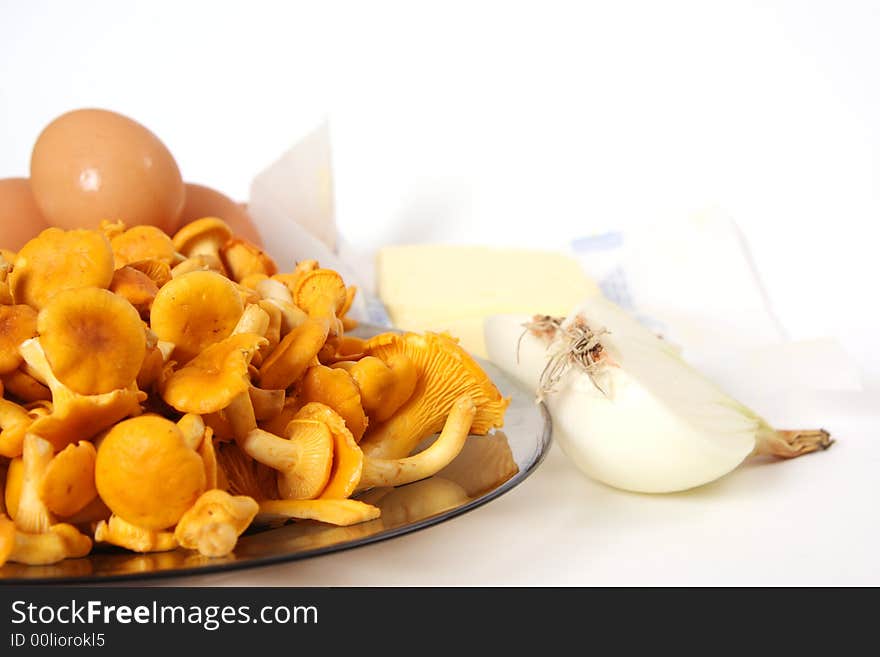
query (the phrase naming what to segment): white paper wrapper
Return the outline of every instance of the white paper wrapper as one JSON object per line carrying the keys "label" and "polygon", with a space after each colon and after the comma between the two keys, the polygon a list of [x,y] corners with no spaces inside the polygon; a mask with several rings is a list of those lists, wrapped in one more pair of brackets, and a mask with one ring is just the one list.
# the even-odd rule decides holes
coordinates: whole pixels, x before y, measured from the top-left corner
{"label": "white paper wrapper", "polygon": [[636,315],[642,322],[681,348],[686,359],[735,394],[741,392],[769,394],[802,389],[825,390],[861,390],[859,369],[836,340],[825,338],[806,341],[790,341],[775,314],[755,268],[744,239],[734,222],[720,211],[708,211],[692,217],[633,227],[626,230],[574,240],[571,247],[587,272],[597,280],[604,294]]}

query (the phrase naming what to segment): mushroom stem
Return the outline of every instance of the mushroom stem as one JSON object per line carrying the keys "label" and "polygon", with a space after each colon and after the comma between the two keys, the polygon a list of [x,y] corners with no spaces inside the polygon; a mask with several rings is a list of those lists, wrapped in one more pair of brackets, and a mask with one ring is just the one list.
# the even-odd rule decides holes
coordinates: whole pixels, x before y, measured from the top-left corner
{"label": "mushroom stem", "polygon": [[318,496],[326,486],[330,477],[333,455],[333,442],[331,432],[327,425],[317,420],[297,420],[290,422],[290,439],[285,439],[260,429],[251,430],[239,444],[240,448],[255,460],[278,471],[277,481],[281,497],[288,499],[312,499]]}
{"label": "mushroom stem", "polygon": [[270,420],[275,417],[282,411],[285,399],[285,390],[281,389],[267,390],[251,385],[249,388],[249,395],[255,417],[259,421],[263,421]]}
{"label": "mushroom stem", "polygon": [[242,447],[242,442],[251,432],[257,428],[257,422],[253,404],[250,394],[250,390],[240,393],[235,397],[223,412],[232,428],[233,437]]}
{"label": "mushroom stem", "polygon": [[362,477],[359,486],[360,490],[376,486],[397,486],[407,484],[433,475],[451,462],[460,452],[466,440],[476,412],[476,406],[470,396],[464,395],[455,401],[441,433],[432,445],[420,453],[406,458],[396,459],[365,458]]}
{"label": "mushroom stem", "polygon": [[300,451],[294,442],[257,428],[250,431],[239,444],[242,449],[255,460],[276,470],[285,471],[295,467]]}
{"label": "mushroom stem", "polygon": [[177,425],[183,435],[184,440],[189,447],[194,450],[198,450],[204,437],[206,426],[201,416],[193,413],[188,413],[178,420]]}
{"label": "mushroom stem", "polygon": [[23,466],[23,476],[20,497],[14,520],[17,527],[24,532],[38,534],[46,532],[55,521],[41,498],[40,493],[45,474],[53,457],[53,449],[51,443],[34,434],[28,433],[24,437],[22,458]]}
{"label": "mushroom stem", "polygon": [[270,320],[268,313],[256,304],[248,304],[241,317],[232,332],[233,335],[237,334],[246,333],[255,334],[264,337],[269,328]]}
{"label": "mushroom stem", "polygon": [[272,305],[280,311],[282,321],[281,330],[283,336],[304,322],[308,317],[307,313],[295,305],[289,289],[281,282],[271,279],[265,279],[257,283],[256,290],[265,302]]}

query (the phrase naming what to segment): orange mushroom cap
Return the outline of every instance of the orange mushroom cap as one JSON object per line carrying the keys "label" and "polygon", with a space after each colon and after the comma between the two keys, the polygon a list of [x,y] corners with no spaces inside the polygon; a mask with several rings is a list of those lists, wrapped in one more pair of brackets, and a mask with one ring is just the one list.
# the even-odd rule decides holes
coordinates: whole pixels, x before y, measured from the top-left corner
{"label": "orange mushroom cap", "polygon": [[114,513],[130,523],[150,530],[161,530],[174,525],[205,489],[205,472],[202,460],[198,453],[187,445],[181,432],[175,423],[160,416],[144,415],[117,423],[103,438],[98,448],[95,473],[96,485],[101,497]]}
{"label": "orange mushroom cap", "polygon": [[346,370],[358,386],[363,407],[373,421],[382,422],[390,418],[413,394],[418,378],[418,371],[413,362],[403,353],[385,355],[387,362],[373,356],[367,356],[354,363],[336,363],[332,367]]}
{"label": "orange mushroom cap", "polygon": [[174,278],[160,289],[154,300],[150,314],[151,328],[161,340],[175,344],[174,357],[183,362],[190,360],[211,345],[222,340],[230,335],[245,309],[234,283],[216,272],[196,271]]}
{"label": "orange mushroom cap", "polygon": [[145,225],[139,225],[131,228],[111,238],[110,243],[115,258],[115,267],[119,268],[132,262],[151,259],[159,260],[170,265],[174,262],[176,257],[174,244],[169,236],[163,231],[155,226]]}
{"label": "orange mushroom cap", "polygon": [[299,388],[299,398],[303,403],[314,402],[319,402],[331,408],[343,418],[348,429],[354,437],[355,441],[360,441],[367,427],[367,419],[362,405],[360,393],[357,385],[349,373],[341,369],[332,369],[323,365],[318,365],[307,369]]}
{"label": "orange mushroom cap", "polygon": [[24,436],[36,418],[24,408],[13,402],[5,399],[0,399],[0,456],[13,458],[21,455]]}
{"label": "orange mushroom cap", "polygon": [[220,249],[233,235],[229,225],[221,219],[214,217],[205,217],[191,222],[181,227],[173,237],[173,244],[176,250],[187,257],[202,255],[209,255],[218,257]]}
{"label": "orange mushroom cap", "polygon": [[227,241],[220,249],[221,258],[231,277],[236,281],[241,283],[246,277],[260,274],[266,276],[271,276],[277,273],[277,266],[273,259],[257,246],[244,239],[234,237]]}
{"label": "orange mushroom cap", "polygon": [[10,290],[15,303],[24,303],[38,309],[42,308],[53,295],[63,290],[91,287],[106,288],[111,282],[114,269],[114,256],[108,240],[102,232],[90,230],[74,230],[66,231],[56,228],[48,228],[26,244],[17,255],[14,267],[8,278]]}
{"label": "orange mushroom cap", "polygon": [[185,366],[171,374],[164,384],[162,392],[163,399],[170,405],[181,412],[204,414],[217,412],[229,406],[233,399],[248,389],[250,384],[248,366],[258,348],[267,341],[257,334],[242,333],[234,335],[208,347]]}
{"label": "orange mushroom cap", "polygon": [[262,387],[269,389],[286,389],[299,379],[310,365],[314,363],[317,355],[328,336],[329,326],[326,320],[318,319],[310,319],[294,329],[287,334],[260,367],[260,380]]}
{"label": "orange mushroom cap", "polygon": [[78,393],[85,395],[101,394],[132,385],[139,372],[146,353],[146,336],[143,324],[135,308],[123,298],[103,289],[95,288],[60,291],[43,308],[38,315],[37,326],[42,346],[53,373],[66,386]]}
{"label": "orange mushroom cap", "polygon": [[61,517],[67,518],[79,512],[97,497],[97,491],[94,480],[96,451],[91,442],[81,441],[76,444],[71,444],[54,456],[49,464],[41,486],[40,494],[41,498],[51,512]]}
{"label": "orange mushroom cap", "polygon": [[4,393],[19,400],[24,403],[29,403],[39,401],[47,401],[52,399],[52,394],[48,387],[44,385],[31,375],[20,368],[2,376],[2,381],[4,388]]}
{"label": "orange mushroom cap", "polygon": [[159,289],[155,282],[145,273],[129,266],[123,266],[115,271],[109,290],[129,302],[142,317],[147,318],[154,299]]}
{"label": "orange mushroom cap", "polygon": [[37,334],[37,312],[29,306],[22,304],[0,306],[0,374],[6,374],[17,369],[22,362],[18,347],[23,341]]}

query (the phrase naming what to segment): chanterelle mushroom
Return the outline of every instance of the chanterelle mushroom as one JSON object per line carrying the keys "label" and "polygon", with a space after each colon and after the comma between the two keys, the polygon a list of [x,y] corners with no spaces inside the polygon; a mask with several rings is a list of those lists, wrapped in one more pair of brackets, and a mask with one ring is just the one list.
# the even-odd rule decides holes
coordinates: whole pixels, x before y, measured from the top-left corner
{"label": "chanterelle mushroom", "polygon": [[94,536],[96,541],[123,547],[132,551],[141,553],[169,551],[177,547],[178,543],[172,531],[161,531],[146,529],[128,522],[116,515],[111,515],[110,519],[100,521],[95,528]]}
{"label": "chanterelle mushroom", "polygon": [[112,512],[132,524],[151,530],[160,530],[173,526],[205,489],[205,472],[201,456],[187,444],[181,431],[176,424],[160,416],[144,415],[117,423],[104,437],[98,447],[95,476],[98,492]]}
{"label": "chanterelle mushroom", "polygon": [[317,497],[327,485],[330,475],[333,457],[333,439],[330,429],[325,423],[314,420],[295,420],[289,423],[287,430],[288,438],[283,438],[259,429],[252,430],[239,442],[240,448],[254,459],[278,471],[278,489],[281,496],[288,499],[311,499]]}
{"label": "chanterelle mushroom", "polygon": [[259,347],[267,341],[257,334],[242,333],[233,335],[208,347],[179,370],[173,372],[164,383],[162,396],[167,403],[181,412],[203,414],[213,413],[228,407],[237,396],[248,391],[250,385],[248,365]]}
{"label": "chanterelle mushroom", "polygon": [[319,359],[321,363],[330,365],[342,362],[352,363],[358,361],[364,357],[363,350],[366,340],[353,336],[346,335],[329,339],[319,355]]}
{"label": "chanterelle mushroom", "polygon": [[29,430],[50,441],[56,450],[62,450],[67,444],[83,439],[89,439],[121,419],[141,413],[140,404],[146,397],[133,382],[127,387],[96,395],[82,395],[75,392],[58,380],[50,367],[39,338],[32,338],[22,343],[20,351],[28,366],[43,379],[52,392],[52,413],[35,419]]}
{"label": "chanterelle mushroom", "polygon": [[129,263],[127,267],[134,269],[142,273],[152,280],[158,290],[172,279],[171,270],[169,265],[163,261],[151,259],[141,260]]}
{"label": "chanterelle mushroom", "polygon": [[414,393],[418,377],[418,371],[412,360],[403,353],[386,354],[387,362],[373,356],[366,356],[355,362],[345,361],[335,363],[332,367],[346,370],[358,386],[363,407],[373,422],[382,422],[390,418]]}
{"label": "chanterelle mushroom", "polygon": [[51,401],[52,397],[52,393],[48,388],[25,371],[21,367],[0,377],[4,388],[4,394],[8,397],[12,397],[24,403],[30,403],[40,401]]}
{"label": "chanterelle mushroom", "polygon": [[314,402],[319,402],[331,408],[343,418],[348,429],[356,441],[360,441],[367,427],[367,420],[362,403],[359,388],[350,374],[341,369],[332,369],[323,365],[317,365],[308,369],[304,376],[299,388],[299,398],[303,403]]}
{"label": "chanterelle mushroom", "polygon": [[115,271],[110,287],[110,291],[128,301],[142,317],[147,318],[154,299],[159,289],[155,282],[144,272],[129,266],[123,266]]}
{"label": "chanterelle mushroom", "polygon": [[320,403],[312,402],[302,407],[296,415],[296,419],[316,420],[322,422],[330,429],[334,443],[334,450],[331,470],[328,482],[320,495],[321,498],[335,498],[342,499],[347,498],[354,492],[361,480],[364,463],[364,457],[346,423],[342,417],[330,407]]}
{"label": "chanterelle mushroom", "polygon": [[30,565],[45,565],[55,563],[67,558],[76,558],[84,556],[90,552],[92,544],[91,540],[69,524],[62,523],[54,525],[44,532],[35,534],[16,530],[15,525],[0,514],[0,565],[7,561]]}
{"label": "chanterelle mushroom", "polygon": [[43,501],[40,494],[45,476],[53,455],[52,447],[49,442],[29,432],[24,439],[22,461],[22,476],[19,494],[15,506],[13,517],[17,528],[24,532],[38,534],[47,531],[54,522],[54,518]]}
{"label": "chanterelle mushroom", "polygon": [[84,395],[96,395],[127,387],[135,381],[146,352],[146,332],[138,313],[131,304],[121,297],[106,290],[97,288],[85,288],[59,292],[43,307],[38,316],[37,325],[41,345],[55,377],[74,392]]}
{"label": "chanterelle mushroom", "polygon": [[327,319],[308,319],[287,334],[260,367],[260,382],[262,387],[268,389],[286,389],[299,379],[310,365],[317,363],[316,356],[328,337],[329,325]]}
{"label": "chanterelle mushroom", "polygon": [[215,272],[205,271],[194,271],[175,278],[160,289],[153,302],[150,314],[151,328],[161,340],[175,344],[174,358],[185,363],[203,351],[209,346],[230,336],[245,309],[236,287],[230,280]]}
{"label": "chanterelle mushroom", "polygon": [[379,458],[399,458],[408,456],[422,440],[441,430],[456,399],[465,394],[472,399],[476,407],[476,413],[470,430],[472,434],[483,435],[493,428],[501,426],[509,400],[504,398],[480,366],[449,335],[429,333],[422,335],[407,333],[402,335],[387,333],[371,338],[366,345],[367,353],[386,361],[401,353],[411,360],[419,373],[415,389],[409,400],[386,421],[370,428],[361,443],[361,447],[367,455]]}
{"label": "chanterelle mushroom", "polygon": [[23,478],[23,462],[20,456],[11,460],[7,467],[4,485],[3,498],[3,505],[6,513],[14,519],[20,498]]}
{"label": "chanterelle mushroom", "polygon": [[277,271],[276,263],[260,248],[241,238],[232,238],[223,245],[220,250],[221,257],[228,272],[235,281],[241,283],[247,276],[258,274],[269,276],[274,275]]}
{"label": "chanterelle mushroom", "polygon": [[14,523],[3,513],[0,513],[0,566],[6,563],[15,546],[15,539],[16,531]]}
{"label": "chanterelle mushroom", "polygon": [[23,303],[39,310],[55,294],[63,290],[90,287],[106,288],[110,284],[114,269],[114,257],[109,242],[102,232],[90,230],[78,230],[64,231],[57,228],[48,228],[24,246],[18,253],[14,267],[8,278],[10,289],[15,303]]}
{"label": "chanterelle mushroom", "polygon": [[22,406],[8,400],[0,398],[0,456],[14,458],[21,455],[24,436],[36,417]]}
{"label": "chanterelle mushroom", "polygon": [[343,331],[338,315],[345,308],[347,300],[347,292],[344,282],[337,272],[327,269],[314,269],[304,273],[295,280],[292,291],[294,303],[312,318],[323,318],[330,321],[330,335],[340,335]]}
{"label": "chanterelle mushroom", "polygon": [[221,219],[214,217],[206,217],[191,222],[181,227],[173,237],[173,244],[177,251],[189,258],[202,255],[215,257],[219,259],[220,248],[233,237],[232,232],[228,224]]}
{"label": "chanterelle mushroom", "polygon": [[269,328],[271,320],[269,314],[257,304],[248,304],[235,327],[232,333],[237,334],[249,333],[264,337]]}
{"label": "chanterelle mushroom", "polygon": [[232,552],[241,533],[249,526],[259,509],[257,502],[252,497],[242,496],[233,496],[222,490],[207,490],[183,516],[178,523],[174,534],[181,546],[199,551],[202,555],[210,557],[222,557]]}
{"label": "chanterelle mushroom", "polygon": [[376,519],[381,515],[380,509],[370,504],[355,499],[317,499],[313,500],[267,500],[259,503],[259,512],[255,519],[255,523],[263,525],[270,525],[282,520],[292,519],[311,520],[339,526],[348,526]]}
{"label": "chanterelle mushroom", "polygon": [[287,287],[282,283],[273,279],[267,278],[257,282],[254,289],[260,296],[260,305],[268,312],[274,308],[280,316],[279,335],[283,336],[304,322],[309,317],[304,311],[294,304],[292,295]]}
{"label": "chanterelle mushroom", "polygon": [[133,262],[152,259],[158,260],[170,265],[175,261],[175,248],[170,237],[157,227],[148,225],[138,225],[110,238],[110,243],[115,259],[115,267],[120,268]]}

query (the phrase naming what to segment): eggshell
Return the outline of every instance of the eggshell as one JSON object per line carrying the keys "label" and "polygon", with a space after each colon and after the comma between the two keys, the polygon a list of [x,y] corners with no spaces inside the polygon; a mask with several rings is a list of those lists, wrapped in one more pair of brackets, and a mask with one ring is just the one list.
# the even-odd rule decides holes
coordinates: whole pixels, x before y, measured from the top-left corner
{"label": "eggshell", "polygon": [[118,113],[97,109],[82,109],[67,113],[52,121],[38,137],[31,156],[31,181],[36,203],[50,224],[63,228],[97,228],[102,220],[122,220],[128,225],[152,225],[171,232],[177,225],[184,199],[184,187],[179,169],[172,155],[161,141],[144,126]]}
{"label": "eggshell", "polygon": [[29,180],[25,178],[0,179],[0,248],[17,251],[28,241],[37,235],[48,226],[33,197]]}
{"label": "eggshell", "polygon": [[252,219],[243,206],[221,193],[208,187],[191,183],[185,183],[186,195],[184,207],[179,222],[180,226],[200,218],[212,216],[220,218],[227,222],[235,235],[242,237],[258,246],[262,246],[262,241],[259,233]]}

